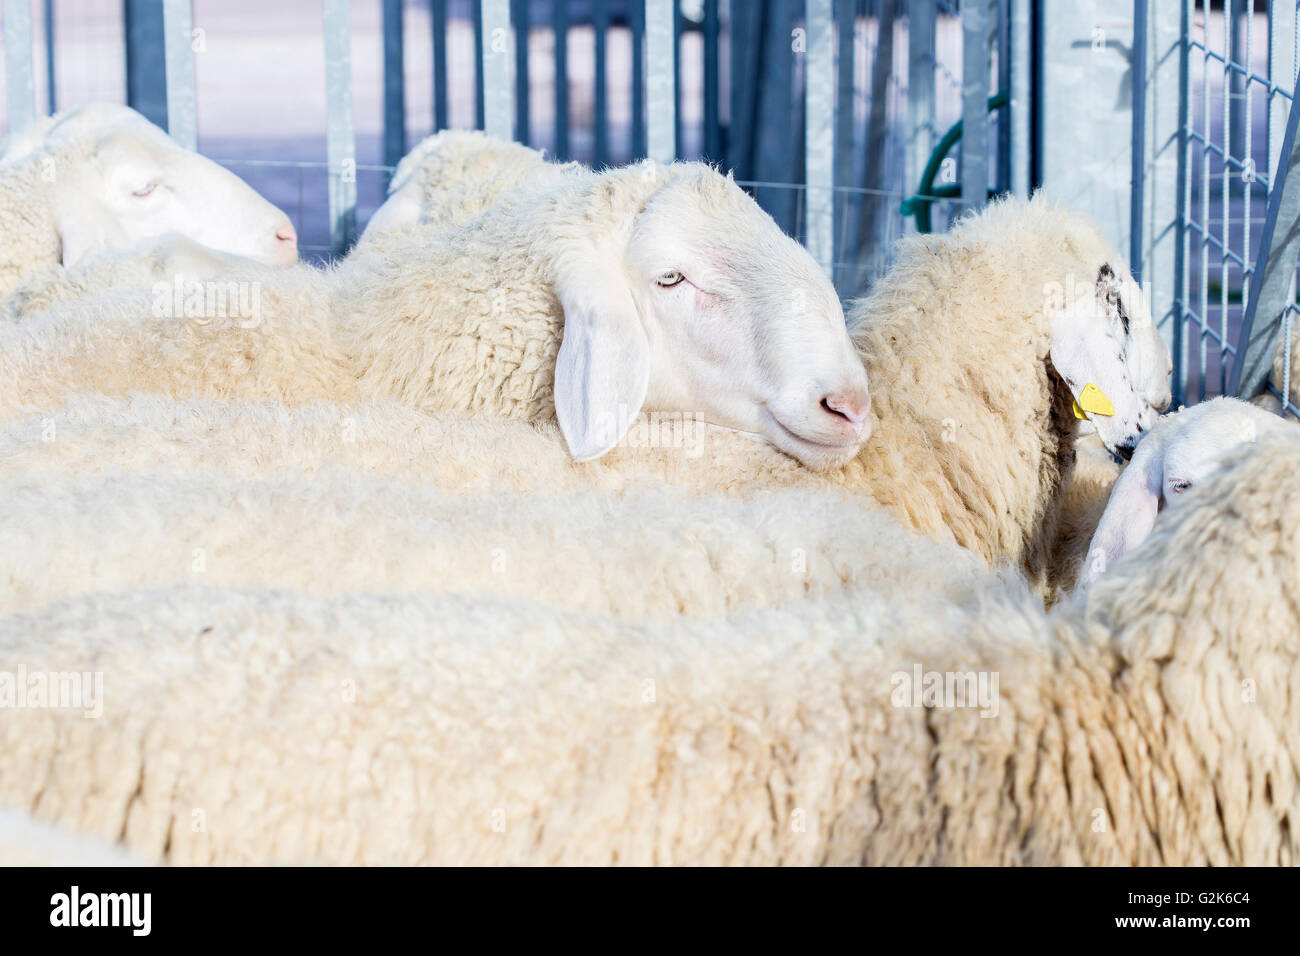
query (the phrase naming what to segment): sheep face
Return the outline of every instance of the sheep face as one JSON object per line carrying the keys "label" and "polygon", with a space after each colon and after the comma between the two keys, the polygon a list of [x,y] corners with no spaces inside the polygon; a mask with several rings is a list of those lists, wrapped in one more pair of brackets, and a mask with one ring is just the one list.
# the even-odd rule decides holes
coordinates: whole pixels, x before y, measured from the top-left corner
{"label": "sheep face", "polygon": [[1086,587],[1129,551],[1147,539],[1161,510],[1180,501],[1184,494],[1217,471],[1226,461],[1249,453],[1260,437],[1293,427],[1264,410],[1233,398],[1217,398],[1183,410],[1160,420],[1138,446],[1130,462],[1112,490],[1107,506],[1089,547],[1088,557],[1080,579],[1080,587]]}
{"label": "sheep face", "polygon": [[63,265],[73,266],[99,251],[121,248],[167,233],[183,236],[219,251],[244,256],[269,265],[287,265],[297,260],[296,235],[287,217],[236,176],[210,160],[182,148],[138,114],[124,108],[97,107],[52,127],[46,143],[51,147],[73,134],[93,136],[87,159],[70,169],[55,168],[53,184],[54,219],[61,239]]}
{"label": "sheep face", "polygon": [[[607,350],[623,370],[644,367],[644,404],[654,409],[695,415],[706,421],[759,435],[811,467],[824,467],[850,459],[870,434],[868,383],[863,365],[851,345],[839,299],[827,278],[801,245],[782,233],[773,220],[728,177],[700,164],[676,165],[635,214],[620,259],[619,292],[637,316],[620,350]],[[571,337],[582,330],[573,320],[582,313],[566,304],[564,343],[557,366],[557,413],[568,438],[576,403],[566,403],[561,393]],[[597,455],[603,451],[607,440],[592,444]]]}
{"label": "sheep face", "polygon": [[1064,299],[1050,299],[1050,361],[1076,399],[1076,414],[1091,420],[1107,450],[1129,459],[1142,433],[1150,429],[1170,401],[1168,375],[1171,368],[1171,355],[1153,322],[1140,289],[1126,273],[1120,276],[1109,262],[1101,262],[1093,279],[1067,285]]}

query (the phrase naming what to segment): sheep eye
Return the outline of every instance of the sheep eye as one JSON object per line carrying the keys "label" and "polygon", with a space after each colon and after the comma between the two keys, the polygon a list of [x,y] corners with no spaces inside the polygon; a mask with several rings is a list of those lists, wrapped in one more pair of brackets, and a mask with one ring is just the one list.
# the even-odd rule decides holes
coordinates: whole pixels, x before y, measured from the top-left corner
{"label": "sheep eye", "polygon": [[1187,480],[1180,480],[1182,479],[1171,482],[1171,490],[1176,494],[1181,494],[1188,490],[1191,486],[1191,482]]}
{"label": "sheep eye", "polygon": [[156,182],[151,182],[132,192],[133,197],[142,198],[149,196],[157,187],[158,183]]}
{"label": "sheep eye", "polygon": [[685,276],[680,271],[669,271],[659,276],[655,281],[658,286],[665,289],[675,287],[685,280]]}

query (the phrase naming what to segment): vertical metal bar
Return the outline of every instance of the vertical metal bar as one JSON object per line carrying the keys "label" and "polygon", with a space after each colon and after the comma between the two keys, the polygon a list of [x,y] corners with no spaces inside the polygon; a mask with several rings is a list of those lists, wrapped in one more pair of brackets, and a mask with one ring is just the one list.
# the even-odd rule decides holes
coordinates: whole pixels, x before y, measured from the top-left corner
{"label": "vertical metal bar", "polygon": [[630,0],[628,7],[629,24],[631,35],[631,118],[632,160],[646,156],[645,95],[645,7],[641,0]]}
{"label": "vertical metal bar", "polygon": [[56,31],[55,14],[53,0],[44,0],[43,8],[45,33],[47,99],[48,113],[52,115],[57,112],[56,59],[55,61]]}
{"label": "vertical metal bar", "polygon": [[1131,179],[1129,268],[1135,281],[1141,283],[1143,230],[1146,145],[1146,115],[1148,24],[1148,0],[1133,0],[1134,33],[1131,58],[1132,68],[1132,101]]}
{"label": "vertical metal bar", "polygon": [[480,73],[483,79],[484,117],[483,128],[488,134],[506,140],[511,138],[512,126],[510,80],[510,17],[509,0],[481,0],[481,15],[483,44],[480,49],[481,56]]}
{"label": "vertical metal bar", "polygon": [[1191,196],[1190,77],[1191,62],[1189,52],[1190,0],[1183,0],[1180,5],[1179,44],[1178,143],[1176,183],[1177,203],[1174,274],[1174,296],[1172,308],[1173,326],[1170,345],[1173,360],[1172,381],[1172,397],[1175,407],[1186,403],[1187,371],[1185,357],[1185,339],[1189,290],[1188,251],[1190,236],[1189,224]]}
{"label": "vertical metal bar", "polygon": [[988,180],[988,129],[987,110],[989,67],[989,30],[986,4],[981,1],[961,4],[961,17],[963,41],[963,81],[962,86],[963,126],[961,156],[962,203],[966,211],[981,208],[987,201]]}
{"label": "vertical metal bar", "polygon": [[647,77],[646,83],[647,115],[646,140],[648,157],[658,162],[672,162],[676,157],[676,112],[674,75],[676,60],[674,38],[674,16],[675,0],[644,0]]}
{"label": "vertical metal bar", "polygon": [[11,134],[21,131],[36,118],[31,11],[29,0],[4,0],[4,36],[6,71],[8,120]]}
{"label": "vertical metal bar", "polygon": [[126,71],[127,103],[154,124],[164,129],[168,127],[164,46],[164,31],[162,9],[157,0],[126,0],[123,7],[126,48]]}
{"label": "vertical metal bar", "polygon": [[404,62],[403,5],[402,0],[383,0],[382,12],[383,58],[383,164],[394,167],[406,153]]}
{"label": "vertical metal bar", "polygon": [[1296,4],[1291,0],[1272,0],[1269,5],[1269,77],[1270,87],[1267,110],[1268,124],[1267,132],[1268,176],[1271,185],[1278,172],[1290,101],[1280,92],[1290,90],[1295,83],[1297,70],[1295,42],[1297,22]]}
{"label": "vertical metal bar", "polygon": [[722,158],[722,130],[720,116],[720,23],[719,0],[704,0],[703,55],[704,135],[703,139],[704,157],[708,162],[720,162]]}
{"label": "vertical metal bar", "polygon": [[[805,18],[807,34],[807,51],[805,69],[805,95],[806,245],[811,255],[828,275],[833,277],[834,263],[833,197],[834,193],[834,106],[835,80],[834,39],[831,0],[805,0]],[[892,24],[881,23],[880,30],[892,29]],[[884,95],[884,91],[875,91],[876,95]]]}
{"label": "vertical metal bar", "polygon": [[554,98],[555,123],[554,128],[554,151],[557,159],[568,159],[570,154],[569,133],[569,100],[567,63],[568,45],[568,28],[569,24],[567,2],[556,2],[553,6],[554,61],[555,65]]}
{"label": "vertical metal bar", "polygon": [[[1227,392],[1243,398],[1253,397],[1263,389],[1271,368],[1276,338],[1285,312],[1292,303],[1289,299],[1300,249],[1300,186],[1300,152],[1297,148],[1297,126],[1300,121],[1300,110],[1293,106],[1289,115],[1281,151],[1281,163],[1276,180],[1272,181],[1265,223],[1258,248],[1256,266],[1249,278],[1247,302],[1236,350],[1237,354]],[[1298,80],[1295,93],[1300,97],[1300,84]]]}
{"label": "vertical metal bar", "polygon": [[1031,189],[1030,173],[1032,145],[1030,112],[1032,108],[1031,87],[1031,0],[1010,0],[1012,7],[1010,68],[1011,98],[1010,104],[1011,136],[1011,189],[1014,195],[1027,199]]}
{"label": "vertical metal bar", "polygon": [[[835,172],[836,181],[842,184],[852,184],[856,182],[854,130],[855,126],[855,58],[856,54],[855,33],[857,0],[836,0],[834,12],[838,33],[836,57],[837,61],[838,86],[836,91]],[[841,192],[835,199],[837,261],[847,266],[850,254],[858,249],[853,235],[856,219],[853,193]],[[851,269],[841,268],[837,287],[843,296],[852,294]]]}
{"label": "vertical metal bar", "polygon": [[484,48],[483,10],[479,0],[469,0],[474,37],[475,70],[474,93],[475,115],[475,129],[484,129],[485,115],[484,88],[484,64],[482,59]]}
{"label": "vertical metal bar", "polygon": [[529,64],[529,43],[531,28],[531,0],[514,0],[515,48],[515,139],[521,143],[528,144],[531,140],[530,94],[531,90]]}
{"label": "vertical metal bar", "polygon": [[448,0],[431,0],[434,119],[434,132],[449,128],[449,105],[447,50]]}
{"label": "vertical metal bar", "polygon": [[610,23],[608,0],[593,0],[594,57],[594,137],[592,166],[599,167],[606,165],[609,161],[607,38]]}
{"label": "vertical metal bar", "polygon": [[[918,188],[924,168],[934,147],[935,115],[935,69],[934,48],[936,33],[935,4],[929,0],[908,0],[909,66],[908,112],[909,132],[907,151],[905,187],[909,192]],[[915,221],[909,218],[908,223],[909,230],[915,230]]]}
{"label": "vertical metal bar", "polygon": [[684,21],[681,12],[679,0],[673,0],[673,29],[672,38],[673,60],[674,118],[674,141],[681,148],[684,143],[683,122],[683,112],[677,99],[678,93],[682,88],[681,61],[681,47],[680,42]]}
{"label": "vertical metal bar", "polygon": [[[1010,0],[997,0],[997,54],[998,76],[997,92],[1010,94],[1011,76],[1011,17]],[[998,145],[997,190],[1000,194],[1011,191],[1011,154],[1012,132],[1009,109],[1003,109],[997,115]]]}
{"label": "vertical metal bar", "polygon": [[193,150],[197,148],[197,129],[192,7],[191,0],[163,0],[164,40],[166,71],[167,127],[170,136],[185,148]]}
{"label": "vertical metal bar", "polygon": [[354,241],[356,228],[356,149],[353,120],[351,54],[350,49],[350,0],[323,0],[325,53],[326,59],[327,155],[329,182],[329,212],[332,248],[335,255],[342,255]]}

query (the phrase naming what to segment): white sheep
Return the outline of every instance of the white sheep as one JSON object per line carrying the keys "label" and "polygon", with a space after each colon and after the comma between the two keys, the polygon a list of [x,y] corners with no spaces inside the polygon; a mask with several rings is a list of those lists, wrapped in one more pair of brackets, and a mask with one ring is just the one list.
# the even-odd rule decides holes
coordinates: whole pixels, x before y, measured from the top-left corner
{"label": "white sheep", "polygon": [[577,174],[584,168],[575,163],[559,165],[546,163],[543,152],[476,131],[444,130],[425,138],[399,162],[389,186],[389,197],[370,219],[358,245],[363,245],[380,233],[415,227],[444,230],[461,225],[476,214],[495,204],[501,197],[524,188],[550,189],[568,174]]}
{"label": "white sheep", "polygon": [[950,592],[968,587],[984,567],[973,555],[910,533],[890,517],[831,491],[781,488],[740,500],[715,496],[684,497],[672,488],[646,486],[604,496],[590,490],[477,495],[450,494],[428,485],[403,485],[336,465],[305,479],[292,471],[250,481],[217,472],[168,479],[153,472],[128,476],[99,473],[60,477],[40,472],[0,481],[0,495],[10,506],[0,514],[0,615],[37,610],[66,595],[201,583],[213,587],[272,587],[325,596],[351,592],[418,591],[472,595],[488,593],[540,601],[554,607],[602,613],[633,621],[680,614],[709,616],[821,596],[864,585]]}
{"label": "white sheep", "polygon": [[1142,440],[1126,468],[1110,490],[1106,503],[1087,549],[1086,558],[1079,557],[1079,587],[1087,587],[1149,536],[1160,514],[1183,499],[1186,492],[1220,468],[1226,458],[1255,452],[1262,437],[1295,430],[1294,426],[1260,408],[1233,398],[1218,397],[1163,417]]}
{"label": "white sheep", "polygon": [[0,227],[7,239],[0,260],[0,299],[6,296],[28,274],[57,265],[74,266],[94,255],[168,233],[179,234],[218,250],[278,265],[297,260],[297,237],[287,217],[225,168],[181,147],[132,109],[111,104],[91,104],[62,113],[11,144],[8,161],[0,166]]}
{"label": "white sheep", "polygon": [[[992,563],[1005,558],[1022,565],[1046,592],[1062,486],[1073,463],[1077,399],[1113,449],[1127,452],[1168,401],[1168,356],[1137,289],[1126,281],[1113,249],[1089,222],[1039,200],[998,203],[946,234],[905,243],[898,264],[855,309],[853,337],[860,363],[880,386],[868,430],[873,437],[848,464],[816,473],[744,436],[702,429],[693,458],[659,441],[635,441],[642,419],[607,460],[591,467],[595,476],[613,469],[728,493],[782,484],[838,486],[871,496],[913,530],[954,538]],[[381,390],[425,410],[477,408],[545,421],[553,414],[537,384],[547,367],[559,343],[531,345],[524,330],[474,308],[465,334],[412,344],[409,336],[429,326],[422,312],[391,335],[392,321],[365,320],[376,332],[367,376],[359,380],[345,361],[323,367],[319,355],[334,352],[327,332],[314,323],[242,330],[214,323],[199,329],[169,325],[165,341],[154,327],[109,322],[102,304],[78,323],[62,313],[3,348],[10,359],[11,415],[56,408],[76,389],[122,395],[135,387],[177,395],[212,394],[351,401]],[[411,314],[411,289],[428,290],[444,269],[444,259],[428,266],[394,255],[355,284],[333,303],[343,316]],[[456,459],[442,470],[480,485],[494,475],[536,468],[536,481],[573,479],[543,468],[550,455],[528,453],[537,437],[522,431],[518,450],[463,446],[441,457]],[[826,450],[789,433],[772,417],[763,435],[806,462],[826,464]],[[489,349],[493,362],[511,355],[511,365],[528,373],[506,379],[509,402],[502,401],[500,374],[475,375]],[[463,370],[436,393],[425,370],[434,363]],[[92,356],[102,366],[89,375],[76,356],[102,337]],[[325,371],[308,389],[297,367]],[[508,198],[475,222],[504,215]],[[468,229],[455,243],[480,251]],[[383,249],[383,237],[357,263]]]}
{"label": "white sheep", "polygon": [[51,407],[73,392],[158,391],[178,397],[246,397],[290,400],[396,398],[427,411],[482,411],[531,420],[557,419],[574,459],[593,459],[616,445],[642,408],[695,417],[761,434],[807,461],[850,459],[867,435],[868,379],[850,344],[835,289],[810,256],[729,179],[698,163],[575,174],[549,192],[533,192],[499,203],[470,230],[428,239],[386,233],[331,275],[301,268],[226,276],[258,284],[259,316],[203,316],[200,323],[161,321],[145,296],[104,297],[65,305],[1,331],[3,400],[10,412]]}
{"label": "white sheep", "polygon": [[863,589],[720,619],[626,623],[483,594],[473,598],[371,592],[322,598],[277,589],[176,587],[87,595],[0,621],[0,672],[102,673],[105,709],[90,720],[75,705],[15,707],[0,724],[0,800],[68,830],[120,841],[146,860],[179,863],[775,864],[1291,865],[1300,854],[1300,751],[1296,739],[1300,650],[1293,609],[1300,596],[1300,444],[1274,435],[1193,492],[1113,574],[1050,615],[1008,581],[991,581],[962,597],[919,601],[894,589]]}

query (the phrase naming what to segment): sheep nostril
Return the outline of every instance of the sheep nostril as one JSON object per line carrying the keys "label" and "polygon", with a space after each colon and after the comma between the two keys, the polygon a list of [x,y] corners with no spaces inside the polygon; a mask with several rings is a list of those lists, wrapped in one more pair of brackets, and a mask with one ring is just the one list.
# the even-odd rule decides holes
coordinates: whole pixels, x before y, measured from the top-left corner
{"label": "sheep nostril", "polygon": [[291,242],[296,244],[297,238],[296,231],[290,223],[286,222],[276,230],[275,235],[278,240],[285,242]]}
{"label": "sheep nostril", "polygon": [[861,434],[870,408],[870,397],[865,391],[859,392],[855,391],[828,394],[821,399],[820,404],[823,410],[841,420],[851,428],[855,434]]}

